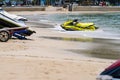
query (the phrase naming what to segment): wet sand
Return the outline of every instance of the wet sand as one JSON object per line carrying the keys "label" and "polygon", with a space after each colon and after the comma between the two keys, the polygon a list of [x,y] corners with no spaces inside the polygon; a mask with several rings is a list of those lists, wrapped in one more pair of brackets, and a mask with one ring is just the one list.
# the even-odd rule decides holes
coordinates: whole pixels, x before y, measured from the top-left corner
{"label": "wet sand", "polygon": [[[93,43],[93,39],[89,39],[81,36],[77,36],[69,34],[60,33],[57,31],[50,29],[51,28],[54,26],[48,24],[46,28],[46,24],[37,24],[32,22],[28,22],[27,25],[32,27],[37,33],[32,35],[33,36],[27,37],[30,39],[28,40],[24,40],[12,39],[5,43],[0,42],[0,80],[95,80],[97,75],[102,71],[109,65],[115,61],[117,60],[108,59],[104,59],[92,57],[87,56],[78,54],[78,50],[82,49],[83,50],[92,46],[98,45],[94,42]],[[10,13],[29,15],[36,14],[33,12],[12,12]],[[58,37],[66,39],[62,40],[51,39],[51,37],[54,38]],[[78,41],[70,41],[71,38],[77,38]],[[42,12],[38,12],[38,14],[45,14]],[[83,51],[79,51],[79,53],[84,53]]]}

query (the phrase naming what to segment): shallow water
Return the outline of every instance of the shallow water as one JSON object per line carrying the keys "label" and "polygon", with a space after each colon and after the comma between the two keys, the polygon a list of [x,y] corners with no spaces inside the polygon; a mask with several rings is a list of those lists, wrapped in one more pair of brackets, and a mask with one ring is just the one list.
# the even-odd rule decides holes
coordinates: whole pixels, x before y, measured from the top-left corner
{"label": "shallow water", "polygon": [[[85,46],[81,46],[82,48],[74,50],[69,50],[71,51],[79,54],[79,53],[86,56],[94,57],[98,58],[113,59],[120,59],[120,41],[118,40],[114,40],[100,39],[93,39],[93,41],[88,43],[84,43],[85,45]],[[89,45],[89,47],[87,46],[86,45]]]}
{"label": "shallow water", "polygon": [[48,36],[50,37],[46,36],[41,36],[38,38],[42,38],[56,40],[66,41],[77,42],[79,46],[79,48],[75,49],[68,49],[65,51],[70,51],[75,53],[80,54],[84,56],[94,57],[98,58],[111,59],[119,59],[120,57],[120,42],[119,40],[109,39],[103,39],[93,38],[81,37],[77,38],[65,37],[54,37],[50,36],[52,37]]}
{"label": "shallow water", "polygon": [[93,32],[89,31],[84,32],[86,31],[64,31],[64,33],[79,35],[81,35],[94,38],[105,38],[116,39],[120,39],[120,20],[119,22],[120,18],[120,13],[108,13],[94,14],[96,13],[92,14],[93,13],[87,14],[73,13],[69,13],[67,14],[53,14],[37,15],[32,15],[32,18],[31,15],[25,16],[31,21],[36,21],[46,23],[50,23],[57,24],[59,25],[55,26],[55,30],[62,31],[63,33],[63,29],[61,29],[60,24],[61,24],[66,21],[72,19],[77,19],[81,22],[91,22],[95,23],[96,26],[100,28],[99,29]]}
{"label": "shallow water", "polygon": [[[76,35],[81,36],[81,35],[86,37],[85,39],[83,38],[73,38],[59,37],[47,37],[45,36],[39,38],[42,38],[51,39],[55,40],[72,41],[78,42],[79,48],[75,49],[71,49],[67,51],[71,51],[75,53],[80,54],[87,56],[95,57],[99,58],[112,59],[119,59],[120,57],[120,33],[119,35],[120,31],[120,13],[110,13],[92,14],[93,13],[87,14],[73,13],[69,14],[71,13],[67,14],[57,14],[39,15],[32,15],[32,18],[31,15],[25,16],[31,21],[33,21],[45,23],[50,24],[48,23],[55,25],[55,28],[52,29],[55,30],[61,33],[69,34],[73,34]],[[99,28],[98,30],[94,31],[66,31],[62,29],[59,25],[63,23],[65,21],[70,19],[77,19],[82,22],[94,22]]]}

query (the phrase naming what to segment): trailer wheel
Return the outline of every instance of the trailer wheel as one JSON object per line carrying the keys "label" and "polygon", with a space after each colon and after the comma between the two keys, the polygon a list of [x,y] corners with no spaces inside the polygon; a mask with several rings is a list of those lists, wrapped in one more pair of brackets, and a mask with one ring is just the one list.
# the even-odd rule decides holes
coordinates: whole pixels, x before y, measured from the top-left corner
{"label": "trailer wheel", "polygon": [[0,31],[0,41],[3,42],[7,42],[9,39],[9,33],[6,31]]}

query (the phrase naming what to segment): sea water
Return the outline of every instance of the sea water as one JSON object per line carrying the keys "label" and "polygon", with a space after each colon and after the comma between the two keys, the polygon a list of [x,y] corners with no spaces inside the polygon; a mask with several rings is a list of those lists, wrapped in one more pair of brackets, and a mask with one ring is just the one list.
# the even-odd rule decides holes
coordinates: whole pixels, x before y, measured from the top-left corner
{"label": "sea water", "polygon": [[[100,38],[105,38],[116,39],[120,39],[120,33],[119,35],[120,31],[120,20],[119,22],[120,18],[120,13],[112,13],[96,14],[81,14],[75,13],[77,14],[63,14],[59,15],[59,14],[48,16],[50,17],[49,20],[50,20],[59,24],[60,24],[68,20],[78,19],[80,23],[81,22],[91,22],[95,23],[96,26],[100,28],[99,29],[93,32],[94,31],[66,31],[65,33],[80,35],[87,36],[87,37]],[[60,26],[59,25],[57,25],[56,28],[58,29],[62,29],[58,27]]]}
{"label": "sea water", "polygon": [[[61,14],[48,14],[36,15],[32,15],[32,18],[31,15],[26,16],[24,16],[30,20],[28,21],[33,21],[42,23],[53,24],[54,26],[55,27],[51,29],[54,30],[55,30],[61,33],[69,34],[73,34],[75,35],[82,36],[80,35],[87,37],[86,39],[79,38],[71,38],[69,37],[66,39],[63,37],[43,37],[49,39],[64,40],[69,40],[78,42],[78,44],[79,48],[75,49],[73,49],[67,50],[75,53],[82,54],[88,56],[100,58],[111,59],[119,59],[120,57],[120,20],[120,13],[101,13],[97,14],[93,13],[87,13],[83,14],[79,13],[63,13]],[[66,21],[68,20],[72,20],[74,19],[78,19],[79,22],[91,22],[95,23],[96,26],[100,28],[99,29],[95,31],[67,31],[61,28],[60,25],[61,24]]]}
{"label": "sea water", "polygon": [[[120,20],[119,22],[120,18],[120,13],[98,13],[100,14],[96,13],[97,14],[93,13],[87,13],[83,14],[79,13],[63,13],[61,14],[51,14],[37,15],[33,15],[35,20],[38,21],[45,23],[51,23],[56,24],[54,29],[60,32],[68,33],[69,34],[82,35],[88,37],[97,38],[101,38],[116,39],[120,39]],[[98,28],[99,26],[99,29],[95,31],[66,31],[61,28],[60,25],[61,24],[66,21],[68,20],[72,20],[74,19],[78,19],[79,22],[93,22]],[[28,18],[31,16],[27,16]]]}

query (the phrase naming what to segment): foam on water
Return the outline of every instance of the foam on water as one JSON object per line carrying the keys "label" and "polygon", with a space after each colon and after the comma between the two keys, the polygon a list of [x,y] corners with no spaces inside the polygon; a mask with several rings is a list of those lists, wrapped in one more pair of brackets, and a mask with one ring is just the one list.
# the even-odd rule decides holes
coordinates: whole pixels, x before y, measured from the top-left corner
{"label": "foam on water", "polygon": [[[32,21],[39,23],[51,24],[54,25],[54,29],[53,27],[50,27],[50,29],[53,28],[51,29],[60,33],[69,34],[73,36],[74,35],[79,37],[75,38],[77,37],[73,37],[55,36],[43,36],[39,38],[44,38],[57,40],[74,41],[78,41],[77,46],[79,46],[79,47],[75,49],[76,48],[71,48],[67,51],[75,52],[73,53],[81,54],[87,56],[100,58],[111,59],[120,59],[120,26],[120,13],[116,13],[98,14],[73,14],[69,13],[71,14],[58,14],[40,15],[32,15],[32,18],[31,15],[25,17]],[[60,25],[61,24],[69,19],[75,19],[75,18],[79,19],[80,22],[91,22],[95,23],[96,26],[100,28],[99,29],[95,31],[67,31],[61,28]],[[42,28],[46,27],[48,25],[43,26]],[[37,24],[38,26],[42,24]],[[81,37],[81,36],[85,36],[86,37]],[[49,26],[48,27],[49,29]]]}
{"label": "foam on water", "polygon": [[[55,30],[59,32],[70,34],[78,35],[82,35],[87,37],[100,38],[115,39],[120,39],[120,25],[119,27],[120,23],[120,13],[109,13],[93,14],[84,14],[76,13],[78,14],[72,13],[68,13],[70,14],[55,14],[39,15],[33,15],[34,17],[35,18],[31,19],[31,16],[25,16],[28,18],[30,17],[31,21],[32,20],[45,23],[50,24],[52,23],[54,25],[55,25],[54,31]],[[95,23],[96,26],[100,28],[99,29],[95,31],[66,31],[60,27],[60,23],[61,24],[66,21],[71,19],[77,19],[81,22],[91,22]]]}
{"label": "foam on water", "polygon": [[[120,25],[119,27],[120,23],[119,21],[120,19],[120,13],[105,13],[101,14],[60,14],[49,16],[50,19],[52,16],[52,21],[56,22],[57,23],[59,24],[55,26],[55,30],[59,31],[60,32],[69,34],[80,35],[88,37],[97,38],[113,39],[120,39],[120,33],[119,35],[120,31]],[[95,31],[66,31],[61,28],[60,25],[61,24],[67,20],[69,19],[77,19],[81,22],[91,22],[95,23],[96,26],[100,28],[99,29]]]}
{"label": "foam on water", "polygon": [[60,31],[58,32],[69,34],[79,35],[82,36],[80,35],[87,37],[95,38],[99,38],[112,39],[120,39],[120,35],[116,33],[116,34],[111,32],[107,32],[102,29],[100,29],[93,31],[67,31],[60,27],[60,24],[57,24],[54,29],[55,30]]}

